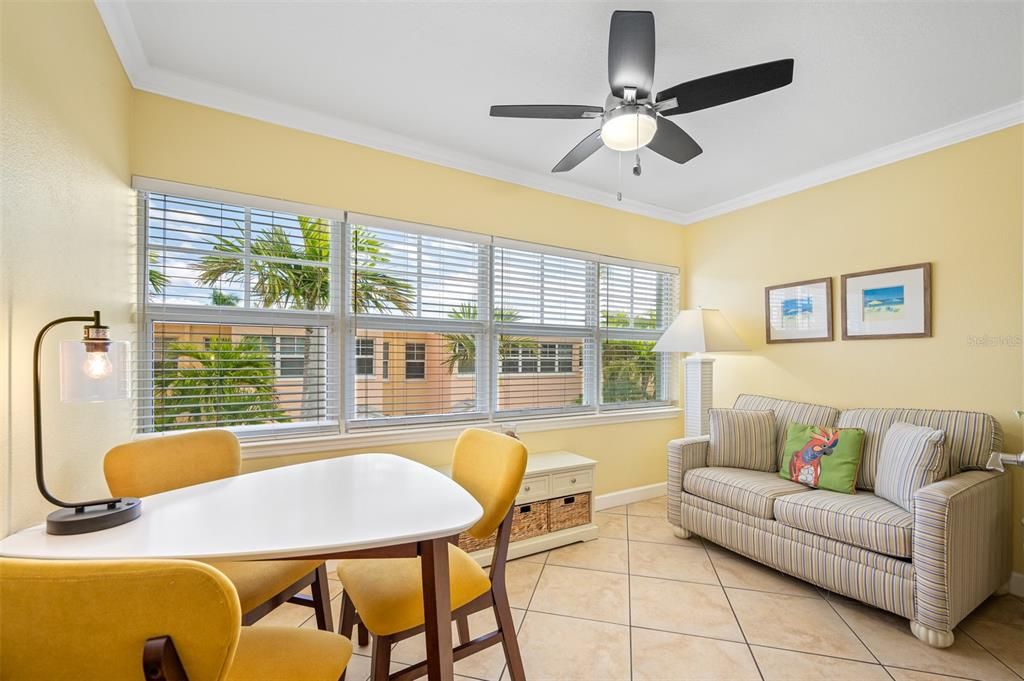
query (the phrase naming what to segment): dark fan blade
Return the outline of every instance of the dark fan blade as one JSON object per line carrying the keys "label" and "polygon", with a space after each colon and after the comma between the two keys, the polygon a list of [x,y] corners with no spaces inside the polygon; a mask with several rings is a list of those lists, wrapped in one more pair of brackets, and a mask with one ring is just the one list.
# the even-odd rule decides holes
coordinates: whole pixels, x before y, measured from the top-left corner
{"label": "dark fan blade", "polygon": [[621,98],[625,87],[636,87],[639,100],[648,97],[653,86],[655,62],[655,27],[653,13],[648,11],[615,11],[611,17],[608,57],[608,73],[612,94]]}
{"label": "dark fan blade", "polygon": [[702,148],[689,135],[673,122],[659,116],[657,124],[657,130],[653,139],[647,146],[652,150],[665,157],[680,164],[683,164],[702,153]]}
{"label": "dark fan blade", "polygon": [[603,114],[603,108],[598,106],[560,105],[495,105],[490,108],[490,116],[495,117],[554,119],[572,119],[593,118]]}
{"label": "dark fan blade", "polygon": [[659,112],[666,116],[693,112],[764,93],[787,85],[792,82],[794,59],[783,59],[721,73],[682,83],[659,93],[656,100],[660,102],[675,98],[677,102],[675,107]]}
{"label": "dark fan blade", "polygon": [[598,150],[603,146],[600,130],[596,130],[581,141],[554,166],[551,172],[564,172],[573,169],[579,164]]}

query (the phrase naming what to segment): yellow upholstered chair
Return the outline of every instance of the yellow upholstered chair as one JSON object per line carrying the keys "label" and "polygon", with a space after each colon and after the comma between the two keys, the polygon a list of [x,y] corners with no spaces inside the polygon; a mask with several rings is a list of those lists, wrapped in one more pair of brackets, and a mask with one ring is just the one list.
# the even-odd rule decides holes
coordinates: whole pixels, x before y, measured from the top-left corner
{"label": "yellow upholstered chair", "polygon": [[[239,474],[241,461],[238,439],[231,433],[223,430],[206,430],[197,432],[145,439],[117,446],[107,453],[104,462],[104,473],[112,495],[141,497],[183,487],[233,476]],[[283,602],[290,602],[314,608],[318,628],[330,631],[332,624],[327,574],[324,562],[315,560],[275,560],[271,561],[219,561],[210,563],[227,576],[238,592],[242,610],[242,624],[253,624]],[[312,588],[312,597],[298,593],[308,586]]]}
{"label": "yellow upholstered chair", "polygon": [[[450,592],[454,619],[458,626],[459,644],[453,652],[456,661],[501,642],[512,681],[526,681],[505,585],[505,569],[512,518],[513,503],[522,483],[527,461],[527,450],[519,440],[481,429],[468,429],[461,434],[455,446],[452,463],[452,478],[475,497],[484,509],[483,517],[466,532],[481,540],[498,531],[489,574],[468,555],[454,544],[449,547]],[[372,652],[373,680],[378,681],[389,677],[391,644],[423,631],[424,615],[420,558],[340,560],[337,571],[344,589],[339,633],[350,636],[357,622],[364,624],[374,636]],[[468,615],[487,608],[493,609],[497,627],[493,632],[469,641]],[[424,662],[403,672],[415,677],[427,671]]]}
{"label": "yellow upholstered chair", "polygon": [[242,627],[238,594],[225,576],[207,564],[190,561],[157,560],[139,561],[51,561],[0,559],[0,681],[140,681],[147,679],[209,681],[336,681],[343,673],[353,651],[349,640],[331,632],[286,627]]}

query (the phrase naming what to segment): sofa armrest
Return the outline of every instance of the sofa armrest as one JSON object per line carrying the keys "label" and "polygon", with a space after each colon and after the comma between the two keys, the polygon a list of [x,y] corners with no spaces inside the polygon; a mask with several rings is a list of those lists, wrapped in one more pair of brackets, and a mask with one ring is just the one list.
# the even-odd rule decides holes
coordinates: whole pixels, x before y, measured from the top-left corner
{"label": "sofa armrest", "polygon": [[706,466],[707,451],[710,436],[699,436],[672,440],[668,444],[668,473],[667,498],[668,520],[673,526],[677,527],[681,526],[680,506],[684,475],[687,470]]}
{"label": "sofa armrest", "polygon": [[914,496],[913,560],[916,578],[916,621],[939,631],[950,631],[979,604],[1007,581],[1011,571],[1011,517],[1009,476],[1004,473],[970,470],[919,489]]}

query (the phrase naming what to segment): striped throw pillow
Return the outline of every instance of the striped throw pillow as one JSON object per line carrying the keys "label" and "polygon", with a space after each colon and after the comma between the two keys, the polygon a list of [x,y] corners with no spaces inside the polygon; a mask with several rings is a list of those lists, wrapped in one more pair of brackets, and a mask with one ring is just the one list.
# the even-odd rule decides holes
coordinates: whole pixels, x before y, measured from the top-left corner
{"label": "striped throw pillow", "polygon": [[874,491],[875,495],[898,505],[910,512],[914,510],[914,494],[921,488],[946,477],[949,466],[949,456],[944,446],[945,433],[940,430],[899,422],[889,427],[884,438],[877,470]]}
{"label": "striped throw pillow", "polygon": [[772,411],[754,411],[731,409],[710,409],[709,413],[710,425],[710,440],[707,459],[708,466],[731,467],[770,472],[775,470],[775,417]]}

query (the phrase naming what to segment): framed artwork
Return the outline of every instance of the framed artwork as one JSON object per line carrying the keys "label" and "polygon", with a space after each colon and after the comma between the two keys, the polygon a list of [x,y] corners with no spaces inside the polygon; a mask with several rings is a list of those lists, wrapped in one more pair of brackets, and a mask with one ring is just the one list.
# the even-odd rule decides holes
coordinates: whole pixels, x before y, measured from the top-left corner
{"label": "framed artwork", "polygon": [[766,287],[765,294],[766,343],[776,343],[827,341],[833,340],[832,303],[831,278],[818,279]]}
{"label": "framed artwork", "polygon": [[843,275],[841,276],[843,340],[889,338],[914,338],[931,336],[930,262]]}

